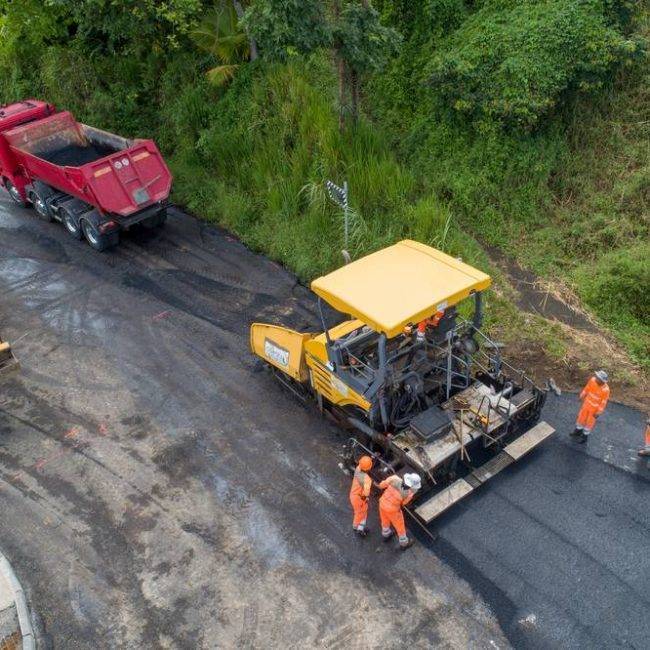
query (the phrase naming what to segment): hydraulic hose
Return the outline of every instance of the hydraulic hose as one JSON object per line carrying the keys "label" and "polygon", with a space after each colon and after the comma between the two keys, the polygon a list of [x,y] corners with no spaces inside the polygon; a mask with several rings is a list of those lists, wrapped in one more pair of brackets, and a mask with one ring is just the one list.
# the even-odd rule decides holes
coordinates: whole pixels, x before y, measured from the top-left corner
{"label": "hydraulic hose", "polygon": [[375,430],[367,424],[356,418],[347,417],[347,421],[352,427],[357,429],[368,436],[372,441],[387,450],[391,447],[387,436]]}

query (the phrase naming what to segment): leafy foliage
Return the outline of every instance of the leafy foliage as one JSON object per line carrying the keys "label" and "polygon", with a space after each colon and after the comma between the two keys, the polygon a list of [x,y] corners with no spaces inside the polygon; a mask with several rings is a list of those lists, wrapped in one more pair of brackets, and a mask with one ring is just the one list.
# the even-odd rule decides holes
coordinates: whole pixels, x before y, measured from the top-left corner
{"label": "leafy foliage", "polygon": [[260,45],[262,54],[269,60],[285,62],[292,57],[308,54],[321,47],[326,46],[331,42],[331,35],[323,3],[319,0],[255,0],[246,12],[244,23],[251,34]]}
{"label": "leafy foliage", "polygon": [[179,39],[191,29],[203,7],[203,0],[102,0],[49,0],[50,4],[65,10],[69,17],[69,23],[79,36],[78,42],[86,45],[91,51],[120,52],[138,52],[153,46],[177,48],[179,44]]}
{"label": "leafy foliage", "polygon": [[399,34],[393,29],[382,24],[377,11],[370,5],[364,6],[355,2],[350,2],[345,5],[337,22],[333,28],[334,39],[339,45],[341,55],[351,69],[359,73],[367,74],[380,71],[391,57],[396,54],[400,38]]}
{"label": "leafy foliage", "polygon": [[206,14],[198,26],[189,33],[191,37],[198,47],[212,55],[219,61],[220,65],[210,68],[206,73],[209,80],[216,86],[222,86],[231,80],[242,62],[248,60],[250,49],[248,37],[239,24],[237,14],[233,5],[227,0],[220,0],[211,11]]}
{"label": "leafy foliage", "polygon": [[261,45],[262,52],[268,60],[285,61],[292,56],[311,53],[319,48],[335,46],[351,69],[361,73],[377,71],[396,52],[399,36],[395,29],[382,25],[378,12],[367,2],[361,3],[357,0],[347,0],[330,3],[329,12],[326,4],[320,0],[255,0],[246,15],[245,21],[253,35]]}
{"label": "leafy foliage", "polygon": [[537,125],[540,119],[554,109],[568,90],[588,91],[600,88],[613,68],[629,62],[643,51],[640,42],[626,38],[617,27],[608,21],[602,1],[595,0],[486,0],[481,8],[464,22],[430,63],[430,82],[455,110],[479,121],[495,121],[505,125],[529,129]]}

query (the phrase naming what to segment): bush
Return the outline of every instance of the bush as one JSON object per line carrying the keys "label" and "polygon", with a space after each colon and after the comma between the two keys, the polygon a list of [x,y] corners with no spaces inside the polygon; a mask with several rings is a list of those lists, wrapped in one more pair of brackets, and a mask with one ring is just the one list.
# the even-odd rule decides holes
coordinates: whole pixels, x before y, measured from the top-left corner
{"label": "bush", "polygon": [[618,331],[619,335],[638,361],[649,368],[650,363],[650,243],[644,242],[630,248],[619,250],[603,256],[594,264],[583,265],[576,270],[574,274],[579,295],[594,312],[601,321]]}
{"label": "bush", "polygon": [[640,41],[626,39],[618,25],[609,18],[612,2],[604,3],[598,0],[487,0],[484,4],[453,33],[430,64],[430,84],[455,110],[478,122],[494,121],[508,127],[532,129],[561,102],[567,91],[586,92],[600,87],[615,67],[641,56],[643,51]]}
{"label": "bush", "polygon": [[597,264],[584,265],[577,270],[575,275],[583,297],[606,322],[629,315],[645,327],[650,327],[650,244],[642,243],[624,250],[619,250],[603,256],[599,259]]}

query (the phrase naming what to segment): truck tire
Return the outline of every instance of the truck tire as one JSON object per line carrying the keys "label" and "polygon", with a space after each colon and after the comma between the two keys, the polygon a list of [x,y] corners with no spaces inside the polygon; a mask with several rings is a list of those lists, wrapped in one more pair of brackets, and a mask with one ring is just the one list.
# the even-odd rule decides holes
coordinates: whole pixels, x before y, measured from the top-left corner
{"label": "truck tire", "polygon": [[7,179],[4,182],[4,186],[8,193],[11,199],[17,204],[24,208],[28,207],[29,203],[23,200],[18,189],[14,186],[12,182]]}
{"label": "truck tire", "polygon": [[81,222],[81,228],[86,239],[91,247],[97,251],[101,252],[115,246],[119,243],[119,232],[115,232],[106,234],[100,234],[96,227],[84,218]]}
{"label": "truck tire", "polygon": [[28,193],[28,198],[40,218],[47,222],[53,221],[53,216],[51,210],[46,202],[46,197],[32,189]]}
{"label": "truck tire", "polygon": [[61,207],[58,214],[61,219],[66,230],[74,239],[81,240],[83,235],[80,223],[76,220],[72,211],[64,207]]}
{"label": "truck tire", "polygon": [[167,217],[167,212],[165,208],[153,216],[143,221],[142,223],[146,228],[151,229],[161,227],[165,224]]}

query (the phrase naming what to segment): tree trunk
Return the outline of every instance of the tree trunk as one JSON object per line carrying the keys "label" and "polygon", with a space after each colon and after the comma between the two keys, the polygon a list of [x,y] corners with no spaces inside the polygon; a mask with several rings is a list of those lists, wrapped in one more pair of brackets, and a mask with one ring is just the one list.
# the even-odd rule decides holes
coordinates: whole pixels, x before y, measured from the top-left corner
{"label": "tree trunk", "polygon": [[[334,55],[337,67],[338,81],[338,93],[339,115],[339,132],[343,133],[345,126],[345,117],[344,113],[345,99],[346,70],[345,62],[342,55],[340,46],[338,43],[334,48]],[[340,0],[334,0],[332,4],[333,13],[335,22],[338,22],[341,13]]]}
{"label": "tree trunk", "polygon": [[345,63],[341,55],[339,51],[336,53],[338,73],[338,92],[339,114],[339,129],[340,133],[343,133],[345,126],[345,96],[346,76]]}
{"label": "tree trunk", "polygon": [[[254,61],[258,58],[258,54],[257,45],[255,39],[249,36],[250,61]],[[244,14],[244,9],[239,0],[232,0],[233,6],[237,15],[239,21],[241,20]]]}
{"label": "tree trunk", "polygon": [[359,80],[358,73],[354,70],[350,70],[351,103],[352,109],[351,108],[352,118],[353,122],[356,124],[358,120],[359,114]]}

